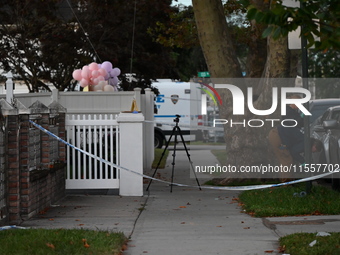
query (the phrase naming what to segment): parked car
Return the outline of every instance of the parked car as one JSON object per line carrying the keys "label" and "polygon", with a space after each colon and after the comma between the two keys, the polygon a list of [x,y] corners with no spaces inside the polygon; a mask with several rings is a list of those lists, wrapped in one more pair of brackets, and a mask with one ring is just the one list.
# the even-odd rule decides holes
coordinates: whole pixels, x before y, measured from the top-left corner
{"label": "parked car", "polygon": [[310,123],[312,123],[326,111],[329,107],[336,106],[340,105],[340,98],[332,98],[328,99],[320,99],[310,100],[309,105],[309,110],[312,114],[309,119]]}
{"label": "parked car", "polygon": [[329,163],[329,152],[328,139],[326,135],[326,131],[323,126],[323,121],[333,119],[337,117],[340,113],[340,99],[318,99],[314,100],[311,100],[309,109],[312,114],[310,117],[310,136],[321,141],[324,145],[324,149],[318,153],[313,153],[313,163]]}
{"label": "parked car", "polygon": [[337,120],[340,114],[340,105],[338,106],[329,107],[329,108],[320,116],[315,120],[312,123],[310,128],[311,134],[311,136],[317,139],[321,140],[322,136],[324,136],[326,131],[323,126],[323,122],[327,120]]}
{"label": "parked car", "polygon": [[[328,158],[325,163],[329,164],[330,170],[335,170],[339,168],[340,162],[340,114],[339,114],[336,119],[331,119],[323,121],[323,127],[325,131],[326,131],[324,136],[323,137],[324,146],[327,147],[328,151]],[[336,174],[332,174],[331,178],[333,190],[334,189],[340,190],[340,173],[334,173]]]}
{"label": "parked car", "polygon": [[[330,143],[330,139],[332,139],[332,143],[334,143],[334,138],[331,138],[331,132],[329,131],[332,126],[327,125],[327,121],[325,127],[324,123],[325,121],[340,120],[340,99],[318,99],[316,100],[311,100],[309,109],[312,114],[310,118],[310,136],[319,140],[323,143],[323,150],[312,154],[313,163],[320,164],[334,164],[331,162],[336,162],[340,163],[339,158],[335,158],[333,150],[334,144],[331,147]],[[326,178],[326,180],[332,182],[333,188],[338,188],[340,184],[336,182],[340,179],[332,178]],[[334,128],[333,131],[334,134]]]}
{"label": "parked car", "polygon": [[215,109],[211,107],[207,107],[207,113],[204,117],[204,121],[206,129],[204,129],[202,134],[203,136],[203,141],[206,142],[224,142],[224,133],[223,124],[216,124],[214,128],[213,123],[214,119],[219,119],[219,113],[218,109]]}

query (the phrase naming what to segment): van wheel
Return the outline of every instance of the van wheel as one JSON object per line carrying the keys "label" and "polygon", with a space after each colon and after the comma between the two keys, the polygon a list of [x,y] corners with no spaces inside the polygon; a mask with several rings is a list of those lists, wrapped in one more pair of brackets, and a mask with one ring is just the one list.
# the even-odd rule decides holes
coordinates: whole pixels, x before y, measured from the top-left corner
{"label": "van wheel", "polygon": [[157,148],[162,148],[163,146],[163,138],[160,134],[156,133],[155,132],[154,141],[154,147]]}

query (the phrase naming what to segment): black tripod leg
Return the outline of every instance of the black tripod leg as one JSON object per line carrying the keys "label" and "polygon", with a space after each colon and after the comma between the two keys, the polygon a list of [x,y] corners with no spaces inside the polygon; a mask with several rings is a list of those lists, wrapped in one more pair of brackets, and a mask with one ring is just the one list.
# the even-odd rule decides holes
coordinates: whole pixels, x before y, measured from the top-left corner
{"label": "black tripod leg", "polygon": [[191,168],[194,174],[197,184],[199,188],[200,191],[201,189],[201,187],[196,174],[194,170],[193,164],[191,160],[190,155],[189,153],[183,137],[181,130],[178,126],[177,129],[178,129],[181,139],[181,140],[184,146],[188,159],[190,163]]}
{"label": "black tripod leg", "polygon": [[175,159],[176,155],[177,138],[177,134],[176,129],[178,129],[178,126],[175,126],[174,128],[175,136],[174,147],[172,157],[173,155],[172,169],[171,182],[170,189],[171,194],[172,192],[173,183],[174,175]]}
{"label": "black tripod leg", "polygon": [[[172,137],[175,131],[175,127],[174,127],[170,136],[166,144],[166,146],[163,151],[160,159],[152,176],[153,179],[154,177],[155,176],[157,171],[162,159],[163,159],[163,158],[168,147]],[[147,192],[151,184],[152,180],[151,178],[150,181],[146,189]]]}

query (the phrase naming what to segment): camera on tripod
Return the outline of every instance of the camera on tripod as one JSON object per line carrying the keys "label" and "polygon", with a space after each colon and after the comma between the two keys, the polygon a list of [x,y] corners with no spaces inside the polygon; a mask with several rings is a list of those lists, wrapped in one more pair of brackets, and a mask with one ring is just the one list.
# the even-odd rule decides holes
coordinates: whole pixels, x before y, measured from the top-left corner
{"label": "camera on tripod", "polygon": [[174,138],[175,144],[174,142],[173,152],[172,156],[173,156],[172,168],[172,172],[170,188],[170,192],[172,192],[173,181],[174,173],[175,161],[176,151],[177,139],[177,135],[179,135],[183,144],[189,161],[194,175],[195,175],[196,181],[199,188],[201,191],[201,187],[196,175],[192,162],[190,158],[190,155],[186,146],[180,127],[178,126],[180,115],[176,114],[176,119],[175,117],[174,122],[176,122],[176,124],[173,128],[170,137],[167,142],[165,147],[154,172],[146,189],[147,192],[149,188],[161,162],[170,143],[172,137],[174,134]]}
{"label": "camera on tripod", "polygon": [[179,122],[179,119],[181,116],[177,114],[175,115],[176,117],[173,121],[177,123]]}

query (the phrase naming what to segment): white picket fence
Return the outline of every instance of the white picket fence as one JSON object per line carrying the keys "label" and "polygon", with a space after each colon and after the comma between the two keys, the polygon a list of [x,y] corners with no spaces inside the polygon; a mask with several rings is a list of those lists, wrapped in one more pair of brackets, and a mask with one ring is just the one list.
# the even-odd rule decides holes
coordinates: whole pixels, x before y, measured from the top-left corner
{"label": "white picket fence", "polygon": [[[104,163],[98,160],[103,159],[108,162],[119,165],[119,127],[115,115],[111,114],[93,114],[73,115],[69,114],[66,118],[66,125],[67,141],[71,144],[93,155],[92,157],[68,146],[67,149],[67,166],[66,189],[119,189],[119,169],[111,165]],[[99,159],[94,159],[95,155]]]}
{"label": "white picket fence", "polygon": [[[66,189],[114,189],[119,188],[119,194],[123,196],[143,196],[142,178],[143,168],[150,169],[154,156],[154,127],[153,123],[154,117],[154,95],[151,89],[145,89],[145,94],[141,94],[141,89],[135,87],[134,91],[120,92],[60,92],[56,90],[44,93],[37,93],[15,94],[13,90],[13,80],[9,77],[6,82],[7,89],[5,94],[0,94],[0,98],[6,98],[7,102],[12,103],[13,99],[17,100],[25,107],[30,107],[33,103],[38,101],[47,106],[55,102],[66,108],[67,113],[66,128],[68,142],[110,163],[106,164],[72,148],[67,148],[67,170]],[[136,100],[138,108],[141,112],[136,114],[129,113],[133,100]],[[117,169],[111,165],[113,163],[135,172],[134,173]],[[4,185],[0,181],[0,188]]]}

